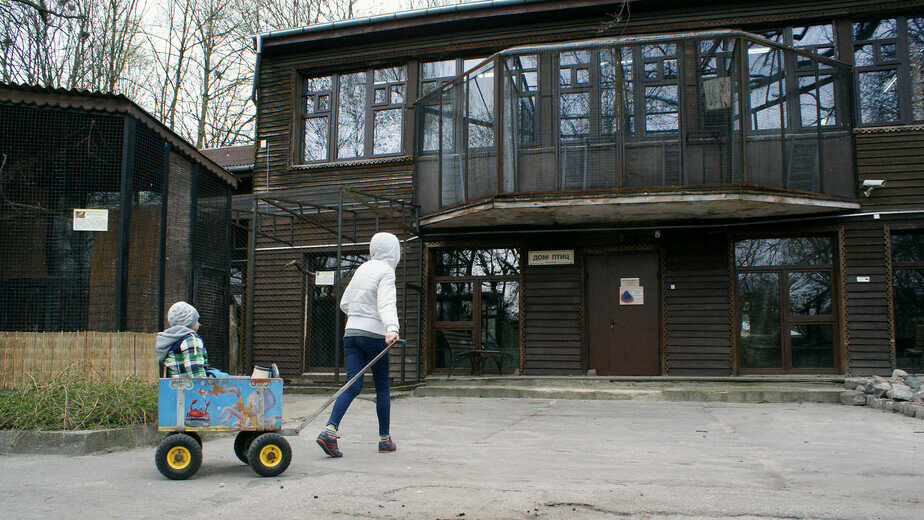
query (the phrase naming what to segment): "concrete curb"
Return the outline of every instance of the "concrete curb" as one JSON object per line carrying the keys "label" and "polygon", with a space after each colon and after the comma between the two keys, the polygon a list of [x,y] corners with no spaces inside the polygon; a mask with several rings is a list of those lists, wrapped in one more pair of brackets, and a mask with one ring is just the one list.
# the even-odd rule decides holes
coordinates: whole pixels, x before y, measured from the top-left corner
{"label": "concrete curb", "polygon": [[4,430],[0,431],[0,454],[49,454],[75,456],[104,451],[115,451],[135,448],[141,446],[150,446],[157,445],[165,435],[152,426],[131,427],[96,430],[59,431],[22,431]]}
{"label": "concrete curb", "polygon": [[608,389],[521,387],[459,385],[433,385],[416,388],[412,394],[416,397],[452,397],[569,399],[695,402],[770,403],[800,402],[839,403],[841,390],[836,388],[825,389],[785,388],[762,389],[758,388],[738,389],[698,389],[692,388]]}

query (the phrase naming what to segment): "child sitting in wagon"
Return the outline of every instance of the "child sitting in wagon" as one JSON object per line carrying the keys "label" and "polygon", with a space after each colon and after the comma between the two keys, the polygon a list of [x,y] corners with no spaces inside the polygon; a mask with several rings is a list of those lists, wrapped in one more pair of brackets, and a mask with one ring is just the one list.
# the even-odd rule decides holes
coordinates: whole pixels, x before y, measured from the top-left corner
{"label": "child sitting in wagon", "polygon": [[201,337],[197,333],[200,327],[198,311],[191,304],[181,301],[172,305],[167,316],[170,327],[165,331],[158,333],[155,349],[158,361],[164,367],[165,377],[202,377],[225,378],[232,376],[208,365],[207,351]]}

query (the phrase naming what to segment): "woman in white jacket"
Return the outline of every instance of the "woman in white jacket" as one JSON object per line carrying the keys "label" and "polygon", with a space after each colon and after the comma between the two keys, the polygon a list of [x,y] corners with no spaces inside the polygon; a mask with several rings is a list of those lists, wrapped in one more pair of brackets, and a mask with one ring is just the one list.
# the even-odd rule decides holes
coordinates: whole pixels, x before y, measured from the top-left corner
{"label": "woman in white jacket", "polygon": [[[340,307],[348,316],[345,327],[344,342],[347,379],[351,378],[384,349],[399,340],[399,328],[396,301],[395,270],[400,259],[400,243],[395,235],[388,233],[377,233],[371,238],[370,249],[371,259],[360,266],[355,272],[341,299]],[[389,355],[385,354],[371,369],[376,393],[376,406],[379,425],[379,453],[395,452],[396,447],[389,434],[390,409],[389,366]],[[342,457],[337,445],[337,431],[342,418],[352,401],[361,392],[363,381],[360,377],[347,391],[340,395],[335,403],[326,427],[317,438],[317,443],[330,457]]]}

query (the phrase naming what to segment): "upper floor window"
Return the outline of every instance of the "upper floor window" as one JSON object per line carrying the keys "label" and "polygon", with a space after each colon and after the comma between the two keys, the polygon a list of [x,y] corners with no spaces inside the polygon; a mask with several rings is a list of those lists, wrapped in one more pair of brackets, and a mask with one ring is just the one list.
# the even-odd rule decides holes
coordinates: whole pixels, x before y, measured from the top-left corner
{"label": "upper floor window", "polygon": [[[755,131],[806,128],[814,128],[818,126],[836,126],[842,122],[837,119],[834,68],[819,60],[813,59],[756,42],[747,42],[750,110],[750,129]],[[758,33],[772,42],[795,47],[832,59],[837,58],[833,24],[823,24],[814,26],[792,27]]]}
{"label": "upper floor window", "polygon": [[924,17],[897,17],[853,22],[854,60],[858,98],[859,124],[866,125],[907,123],[924,121],[924,78],[921,71],[924,66]]}
{"label": "upper floor window", "polygon": [[306,78],[303,84],[302,103],[303,139],[301,157],[302,163],[314,163],[335,160],[347,160],[401,154],[402,150],[403,119],[406,93],[406,66],[398,66],[351,73]]}

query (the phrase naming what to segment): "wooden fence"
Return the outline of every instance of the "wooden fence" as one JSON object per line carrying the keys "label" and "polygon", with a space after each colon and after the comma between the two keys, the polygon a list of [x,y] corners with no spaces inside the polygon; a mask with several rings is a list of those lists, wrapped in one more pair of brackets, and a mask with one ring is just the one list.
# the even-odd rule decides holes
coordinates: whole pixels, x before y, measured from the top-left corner
{"label": "wooden fence", "polygon": [[159,376],[154,351],[156,333],[100,332],[87,331],[81,332],[39,333],[21,332],[0,332],[0,387],[7,388],[31,385],[33,379],[38,383],[50,381],[57,375],[71,366],[83,372],[119,380],[132,375],[144,380],[155,381]]}

